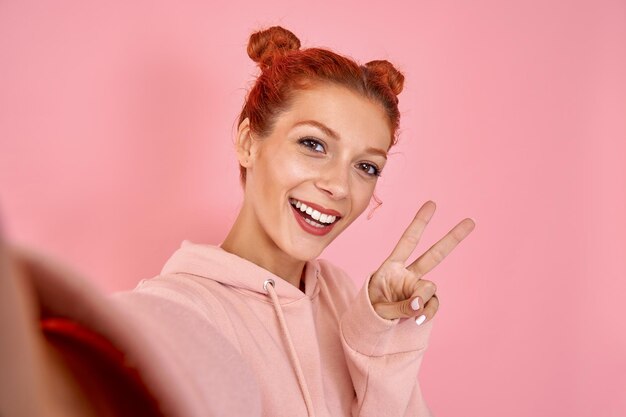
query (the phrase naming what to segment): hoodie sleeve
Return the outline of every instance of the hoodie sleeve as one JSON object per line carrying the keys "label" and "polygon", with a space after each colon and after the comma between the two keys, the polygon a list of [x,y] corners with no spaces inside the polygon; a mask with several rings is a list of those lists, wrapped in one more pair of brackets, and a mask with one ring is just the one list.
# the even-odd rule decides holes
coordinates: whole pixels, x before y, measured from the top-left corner
{"label": "hoodie sleeve", "polygon": [[352,417],[382,416],[395,417],[411,416],[418,417],[432,417],[432,413],[424,400],[418,381],[418,374],[432,327],[432,319],[418,327],[412,319],[403,319],[387,320],[380,317],[374,310],[369,299],[368,287],[369,278],[357,294],[355,299],[343,313],[340,324],[342,345],[356,394],[352,407]]}

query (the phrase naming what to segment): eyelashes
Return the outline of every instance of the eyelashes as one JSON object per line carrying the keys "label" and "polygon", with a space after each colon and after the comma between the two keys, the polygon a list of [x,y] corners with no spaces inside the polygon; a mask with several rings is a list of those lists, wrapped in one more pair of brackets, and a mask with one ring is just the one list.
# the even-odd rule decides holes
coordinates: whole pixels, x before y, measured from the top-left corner
{"label": "eyelashes", "polygon": [[[308,149],[309,151],[322,154],[326,154],[326,146],[323,141],[316,139],[312,137],[303,137],[298,140],[298,143],[302,146]],[[366,175],[373,178],[380,177],[382,172],[380,168],[375,164],[368,162],[360,162],[356,164],[356,168],[362,171]]]}
{"label": "eyelashes", "polygon": [[308,137],[303,137],[305,138],[301,138],[298,142],[305,147],[309,148],[310,149],[315,152],[325,153],[326,149],[325,150],[325,145],[321,142],[315,139]]}
{"label": "eyelashes", "polygon": [[371,176],[380,177],[381,175],[381,170],[376,166],[372,164],[363,162],[356,165],[366,172],[366,174]]}

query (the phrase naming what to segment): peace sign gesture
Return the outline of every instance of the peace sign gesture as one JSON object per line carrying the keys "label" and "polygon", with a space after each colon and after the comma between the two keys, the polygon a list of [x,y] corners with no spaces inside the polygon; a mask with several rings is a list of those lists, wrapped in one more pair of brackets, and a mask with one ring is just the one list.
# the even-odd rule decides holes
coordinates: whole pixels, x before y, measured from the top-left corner
{"label": "peace sign gesture", "polygon": [[390,255],[373,275],[370,281],[368,290],[372,306],[379,316],[385,319],[403,318],[417,316],[416,323],[419,325],[433,317],[438,309],[439,303],[436,293],[436,285],[430,281],[421,278],[440,263],[475,227],[474,221],[469,218],[462,220],[442,238],[408,266],[404,266],[415,249],[425,228],[429,222],[436,209],[435,202],[427,201],[418,211],[414,219],[405,231],[394,249]]}

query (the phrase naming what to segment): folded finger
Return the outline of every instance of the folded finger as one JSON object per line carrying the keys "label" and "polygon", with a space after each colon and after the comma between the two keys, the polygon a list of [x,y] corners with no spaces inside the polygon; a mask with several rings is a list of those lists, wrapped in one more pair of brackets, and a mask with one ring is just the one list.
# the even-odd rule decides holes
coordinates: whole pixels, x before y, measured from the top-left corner
{"label": "folded finger", "polygon": [[432,319],[436,313],[439,307],[439,300],[437,296],[433,295],[430,299],[425,305],[423,310],[420,315],[415,318],[416,325],[422,325]]}
{"label": "folded finger", "polygon": [[435,293],[436,289],[436,285],[432,281],[424,280],[417,280],[411,296],[403,300],[392,302],[385,302],[377,303],[372,306],[381,318],[390,319],[415,317],[415,315],[424,309]]}

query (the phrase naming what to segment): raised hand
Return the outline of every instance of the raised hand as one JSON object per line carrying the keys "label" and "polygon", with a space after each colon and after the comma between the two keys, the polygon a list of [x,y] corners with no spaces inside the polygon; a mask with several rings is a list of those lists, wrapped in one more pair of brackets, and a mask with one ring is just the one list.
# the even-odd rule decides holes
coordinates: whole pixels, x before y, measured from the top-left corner
{"label": "raised hand", "polygon": [[407,261],[415,249],[425,228],[429,222],[436,209],[435,202],[427,201],[418,211],[415,217],[403,234],[393,251],[371,278],[368,290],[372,306],[379,316],[385,319],[405,318],[415,316],[418,325],[432,318],[438,310],[439,301],[436,295],[436,285],[431,281],[426,280],[422,277],[440,263],[475,227],[474,221],[469,218],[462,220],[442,238],[412,263],[406,267]]}

